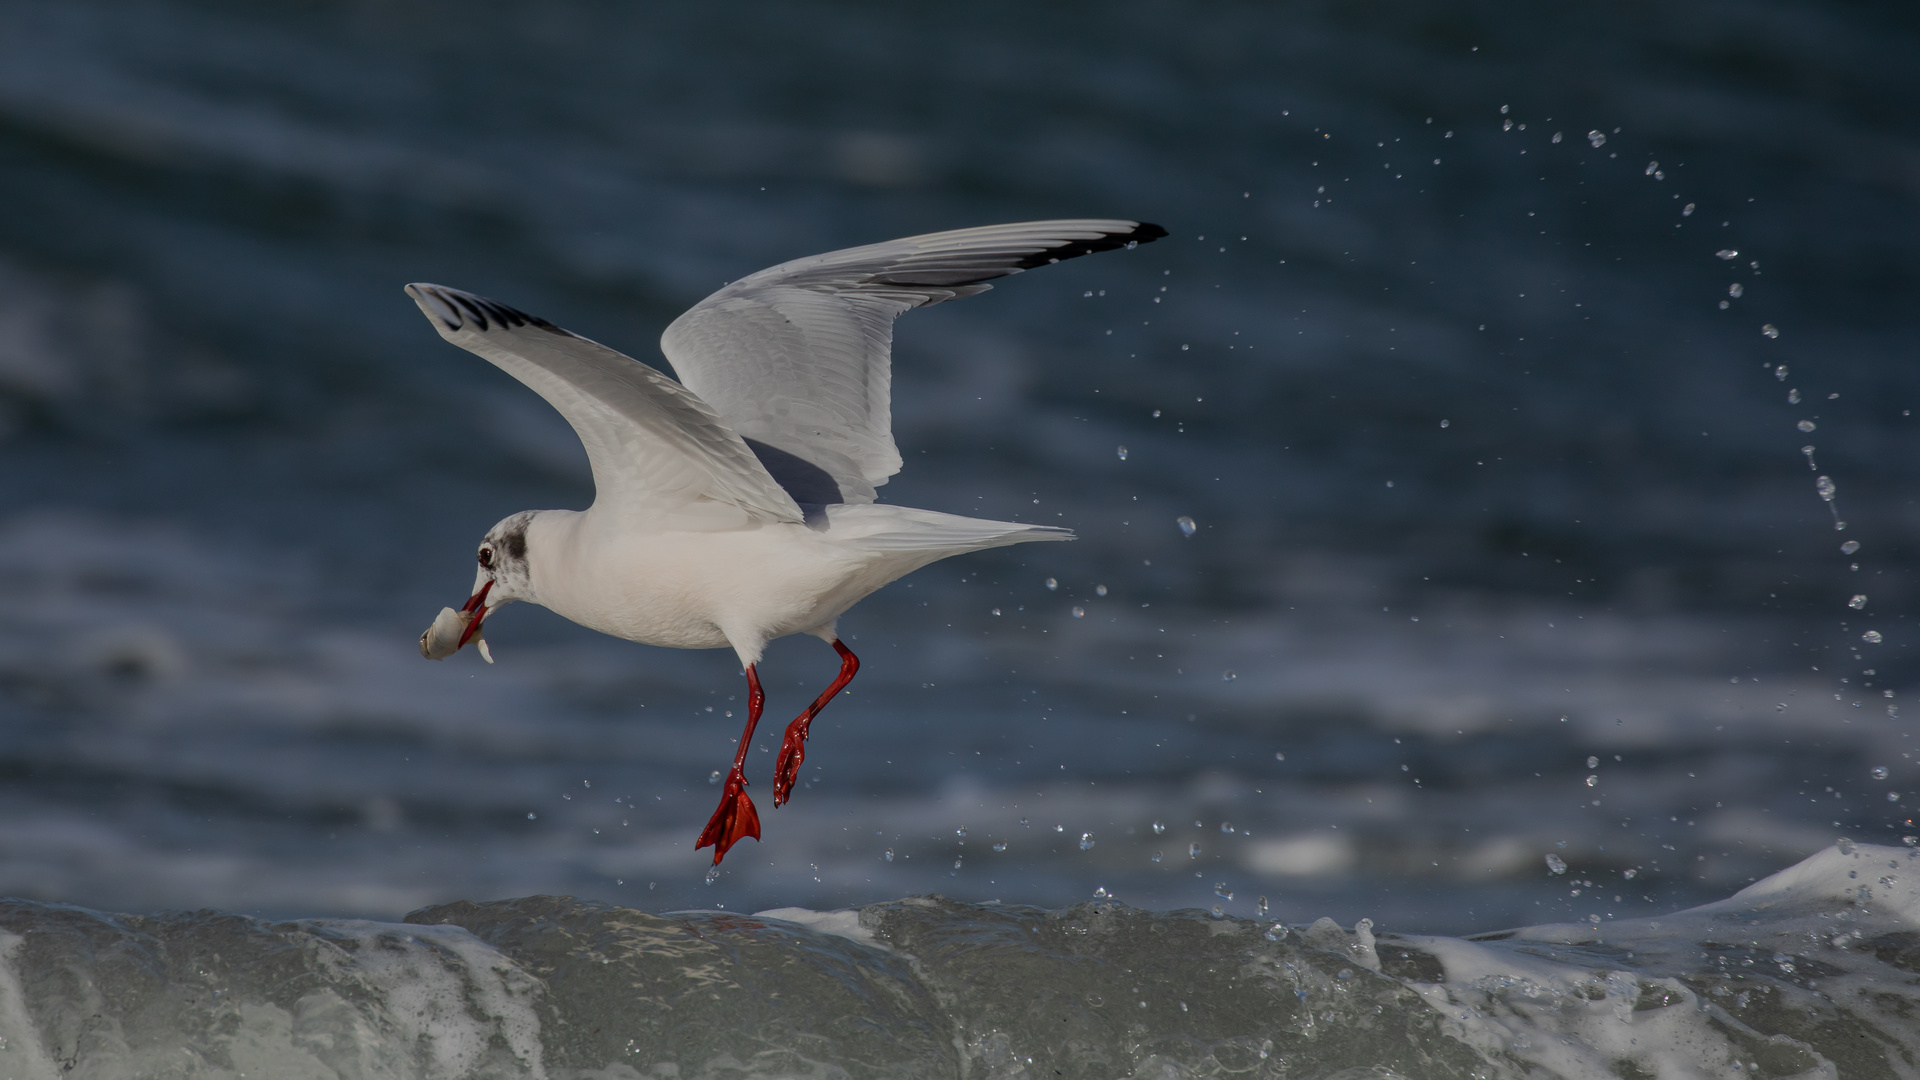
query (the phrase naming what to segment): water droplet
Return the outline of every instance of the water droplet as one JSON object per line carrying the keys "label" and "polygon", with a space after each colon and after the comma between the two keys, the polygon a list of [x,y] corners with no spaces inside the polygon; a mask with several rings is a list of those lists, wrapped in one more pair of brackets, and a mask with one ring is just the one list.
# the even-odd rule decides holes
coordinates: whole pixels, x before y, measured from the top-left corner
{"label": "water droplet", "polygon": [[1058,587],[1057,579],[1052,577],[1047,577],[1044,582],[1045,588],[1049,591],[1055,591]]}
{"label": "water droplet", "polygon": [[1781,364],[1776,367],[1775,371],[1776,379],[1783,382],[1787,378],[1788,370],[1787,365]]}
{"label": "water droplet", "polygon": [[996,852],[1004,852],[1008,846],[1007,842],[1003,841],[997,841],[992,846],[992,850]]}
{"label": "water droplet", "polygon": [[1232,834],[1236,831],[1230,822],[1223,821],[1219,827],[1219,831],[1223,834]]}
{"label": "water droplet", "polygon": [[713,770],[710,774],[707,782],[711,785],[718,784],[722,776],[721,770]]}
{"label": "water droplet", "polygon": [[1152,831],[1157,835],[1162,835],[1167,830],[1163,821],[1155,820],[1151,825]]}
{"label": "water droplet", "polygon": [[1231,682],[1237,680],[1237,672],[1233,669],[1225,669],[1222,673],[1222,681]]}
{"label": "water droplet", "polygon": [[1119,445],[1116,449],[1117,458],[1122,461],[1127,460],[1129,452],[1125,445]]}
{"label": "water droplet", "polygon": [[[1105,899],[1111,897],[1109,891],[1103,886],[1098,886],[1093,892],[1093,896],[1097,899]],[[1098,1003],[1098,997],[1096,995],[1089,998],[1090,1002]]]}
{"label": "water droplet", "polygon": [[1845,554],[1851,555],[1857,553],[1861,546],[1859,542],[1854,540],[1845,541],[1839,549]]}
{"label": "water droplet", "polygon": [[1836,847],[1839,852],[1844,855],[1850,855],[1854,853],[1855,849],[1855,844],[1851,839],[1843,837],[1836,840]]}
{"label": "water droplet", "polygon": [[1854,594],[1848,602],[1849,607],[1855,610],[1862,610],[1866,605],[1868,598],[1865,594]]}
{"label": "water droplet", "polygon": [[1864,642],[1877,644],[1883,642],[1883,637],[1880,632],[1873,630],[1865,631],[1861,636]]}
{"label": "water droplet", "polygon": [[1694,211],[1696,207],[1695,203],[1689,202],[1683,207],[1682,214],[1683,217],[1690,216]]}
{"label": "water droplet", "polygon": [[1197,527],[1193,518],[1186,515],[1182,515],[1176,518],[1176,523],[1183,535],[1190,538],[1195,534]]}
{"label": "water droplet", "polygon": [[1285,756],[1284,752],[1275,751],[1274,757],[1278,761],[1285,761]]}
{"label": "water droplet", "polygon": [[1889,791],[1886,796],[1888,802],[1898,802],[1901,796],[1899,792]]}
{"label": "water droplet", "polygon": [[1079,850],[1086,851],[1090,850],[1096,843],[1091,832],[1082,832],[1079,842]]}
{"label": "water droplet", "polygon": [[962,864],[962,858],[956,858],[952,865],[952,870],[957,870],[961,868]]}
{"label": "water droplet", "polygon": [[1590,774],[1585,781],[1585,785],[1589,787],[1593,787],[1597,786],[1598,778],[1597,774]]}
{"label": "water droplet", "polygon": [[1000,608],[996,607],[991,609],[991,615],[996,616],[1000,616],[1002,613]]}
{"label": "water droplet", "polygon": [[1797,429],[1804,433],[1809,433],[1815,431],[1817,426],[1813,421],[1807,420],[1802,420],[1796,423]]}
{"label": "water droplet", "polygon": [[1083,618],[1085,614],[1085,611],[1083,607],[1077,605],[1071,608],[1071,614],[1074,619]]}
{"label": "water droplet", "polygon": [[1762,326],[1761,331],[1764,336],[1770,339],[1776,339],[1780,336],[1780,332],[1773,324],[1767,323]]}
{"label": "water droplet", "polygon": [[1789,390],[1788,401],[1791,404],[1798,404],[1802,400],[1800,392],[1796,389]]}
{"label": "water droplet", "polygon": [[1450,427],[1450,420],[1446,419],[1442,419],[1439,423],[1440,428],[1446,428]]}
{"label": "water droplet", "polygon": [[956,836],[962,838],[966,837],[968,830],[965,825],[956,828],[955,833]]}
{"label": "water droplet", "polygon": [[1586,137],[1593,148],[1598,148],[1605,144],[1606,140],[1606,136],[1598,130],[1590,130]]}
{"label": "water droplet", "polygon": [[1659,164],[1657,160],[1649,162],[1644,171],[1644,175],[1653,176],[1659,171]]}
{"label": "water droplet", "polygon": [[1548,853],[1545,857],[1545,862],[1552,874],[1557,875],[1565,873],[1568,867],[1566,862],[1556,854]]}
{"label": "water droplet", "polygon": [[1739,253],[1736,249],[1723,249],[1715,253],[1717,257],[1723,260],[1730,260],[1738,257]]}
{"label": "water droplet", "polygon": [[1157,850],[1152,856],[1151,861],[1155,863],[1160,863],[1163,858],[1163,852]]}
{"label": "water droplet", "polygon": [[1562,142],[1562,132],[1555,132],[1551,137],[1550,142],[1553,144],[1558,144]]}
{"label": "water droplet", "polygon": [[1056,824],[1052,829],[1057,833],[1064,833],[1064,825],[1060,824]]}
{"label": "water droplet", "polygon": [[1285,933],[1284,924],[1276,922],[1269,927],[1263,934],[1264,938],[1269,941],[1278,941]]}
{"label": "water droplet", "polygon": [[533,812],[529,812],[525,815],[527,820],[536,820],[536,814]]}
{"label": "water droplet", "polygon": [[1586,763],[1588,768],[1597,768],[1599,764],[1599,760],[1597,756],[1590,755],[1587,759]]}
{"label": "water droplet", "polygon": [[717,880],[721,872],[720,868],[717,864],[710,867],[707,872],[705,878],[705,883],[710,886]]}
{"label": "water droplet", "polygon": [[885,861],[890,862],[894,861],[895,853],[893,849],[889,848],[884,851],[883,857]]}
{"label": "water droplet", "polygon": [[1189,846],[1189,857],[1196,860],[1201,851],[1201,845],[1197,842],[1192,842]]}
{"label": "water droplet", "polygon": [[1510,118],[1503,121],[1502,131],[1511,131],[1514,125],[1514,123]]}
{"label": "water droplet", "polygon": [[1632,880],[1636,877],[1638,872],[1637,868],[1629,868],[1623,872],[1623,878],[1627,880]]}
{"label": "water droplet", "polygon": [[1159,418],[1162,414],[1162,410],[1158,409],[1154,409],[1150,415],[1154,418]]}
{"label": "water droplet", "polygon": [[1730,297],[1738,298],[1742,296],[1744,292],[1744,285],[1738,282],[1730,284],[1728,292]]}
{"label": "water droplet", "polygon": [[1816,478],[1816,489],[1819,496],[1823,501],[1832,501],[1836,495],[1837,487],[1829,477],[1823,475]]}
{"label": "water droplet", "polygon": [[1108,587],[1103,584],[1100,584],[1095,587],[1096,596],[1103,597],[1107,596],[1109,592]]}
{"label": "water droplet", "polygon": [[1256,917],[1263,917],[1268,913],[1269,907],[1268,897],[1262,895],[1258,897],[1255,909]]}
{"label": "water droplet", "polygon": [[1228,888],[1226,882],[1216,882],[1214,885],[1214,894],[1221,899],[1229,901],[1234,899],[1234,892]]}

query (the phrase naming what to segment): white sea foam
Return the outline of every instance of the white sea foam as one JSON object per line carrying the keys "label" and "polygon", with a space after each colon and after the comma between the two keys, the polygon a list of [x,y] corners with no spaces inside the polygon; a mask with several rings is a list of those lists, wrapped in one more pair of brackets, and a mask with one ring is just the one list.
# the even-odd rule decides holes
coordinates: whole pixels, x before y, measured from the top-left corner
{"label": "white sea foam", "polygon": [[860,913],[856,910],[818,911],[796,907],[784,907],[755,912],[756,917],[777,919],[806,927],[819,933],[829,934],[874,947],[889,948],[887,944],[876,937],[870,929],[860,924]]}
{"label": "white sea foam", "polygon": [[[1452,1024],[1451,1033],[1490,1058],[1513,1057],[1565,1078],[1618,1077],[1624,1061],[1649,1076],[1746,1075],[1828,1077],[1884,1067],[1881,1057],[1920,1048],[1920,1035],[1907,1019],[1920,998],[1910,982],[1920,927],[1920,851],[1844,842],[1751,885],[1725,900],[1653,918],[1538,926],[1470,939],[1407,936],[1398,939],[1439,959],[1445,981],[1410,982]],[[1882,1039],[1820,1037],[1822,1025],[1837,1025]]]}

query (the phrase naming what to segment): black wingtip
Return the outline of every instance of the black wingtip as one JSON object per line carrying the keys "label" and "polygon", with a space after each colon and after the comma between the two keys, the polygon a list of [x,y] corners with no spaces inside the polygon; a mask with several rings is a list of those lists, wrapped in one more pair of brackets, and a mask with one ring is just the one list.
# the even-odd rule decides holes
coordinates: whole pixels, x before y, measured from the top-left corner
{"label": "black wingtip", "polygon": [[1021,269],[1033,269],[1089,254],[1137,246],[1169,235],[1168,231],[1157,224],[1138,222],[1130,231],[1105,234],[1097,238],[1075,240],[1037,252],[1022,259],[1016,265]]}
{"label": "black wingtip", "polygon": [[452,288],[424,283],[414,283],[406,287],[406,292],[425,308],[451,333],[469,327],[484,333],[494,326],[502,328],[529,326],[560,334],[568,332],[536,316],[529,315],[500,302]]}

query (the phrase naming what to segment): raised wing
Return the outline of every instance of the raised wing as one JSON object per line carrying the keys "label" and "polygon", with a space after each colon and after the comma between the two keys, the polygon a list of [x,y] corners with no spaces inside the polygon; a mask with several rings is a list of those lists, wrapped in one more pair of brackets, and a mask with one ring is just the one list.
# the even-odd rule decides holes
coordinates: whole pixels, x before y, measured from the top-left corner
{"label": "raised wing", "polygon": [[660,347],[680,378],[744,438],[783,486],[802,502],[867,503],[903,463],[890,431],[890,350],[893,320],[909,309],[987,291],[990,280],[1094,252],[1130,246],[1168,235],[1157,225],[1124,220],[1072,219],[998,225],[916,236],[794,260],[756,273],[718,291],[675,320],[664,333]]}
{"label": "raised wing", "polygon": [[416,283],[405,288],[444,339],[483,357],[521,381],[555,407],[575,430],[587,452],[596,488],[595,511],[618,518],[623,528],[635,530],[727,528],[764,520],[803,521],[799,506],[774,480],[741,439],[706,402],[659,371],[611,349],[489,299],[437,285]]}

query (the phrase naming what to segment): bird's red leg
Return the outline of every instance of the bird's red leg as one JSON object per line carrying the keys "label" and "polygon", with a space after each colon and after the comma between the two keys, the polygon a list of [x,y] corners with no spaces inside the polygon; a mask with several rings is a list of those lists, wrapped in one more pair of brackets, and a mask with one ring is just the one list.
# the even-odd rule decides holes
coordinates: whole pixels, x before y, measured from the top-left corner
{"label": "bird's red leg", "polygon": [[776,808],[789,799],[805,755],[804,745],[808,735],[811,722],[819,713],[851,680],[859,669],[859,659],[843,643],[836,639],[831,643],[842,659],[841,669],[837,678],[801,715],[788,725],[776,763],[774,794]]}
{"label": "bird's red leg", "polygon": [[764,706],[764,694],[754,666],[747,666],[746,673],[749,687],[748,718],[731,768],[725,780],[719,805],[700,836],[695,850],[709,846],[715,847],[713,862],[717,866],[733,844],[745,837],[761,838],[757,811],[745,791],[747,784],[743,769],[750,743]]}

